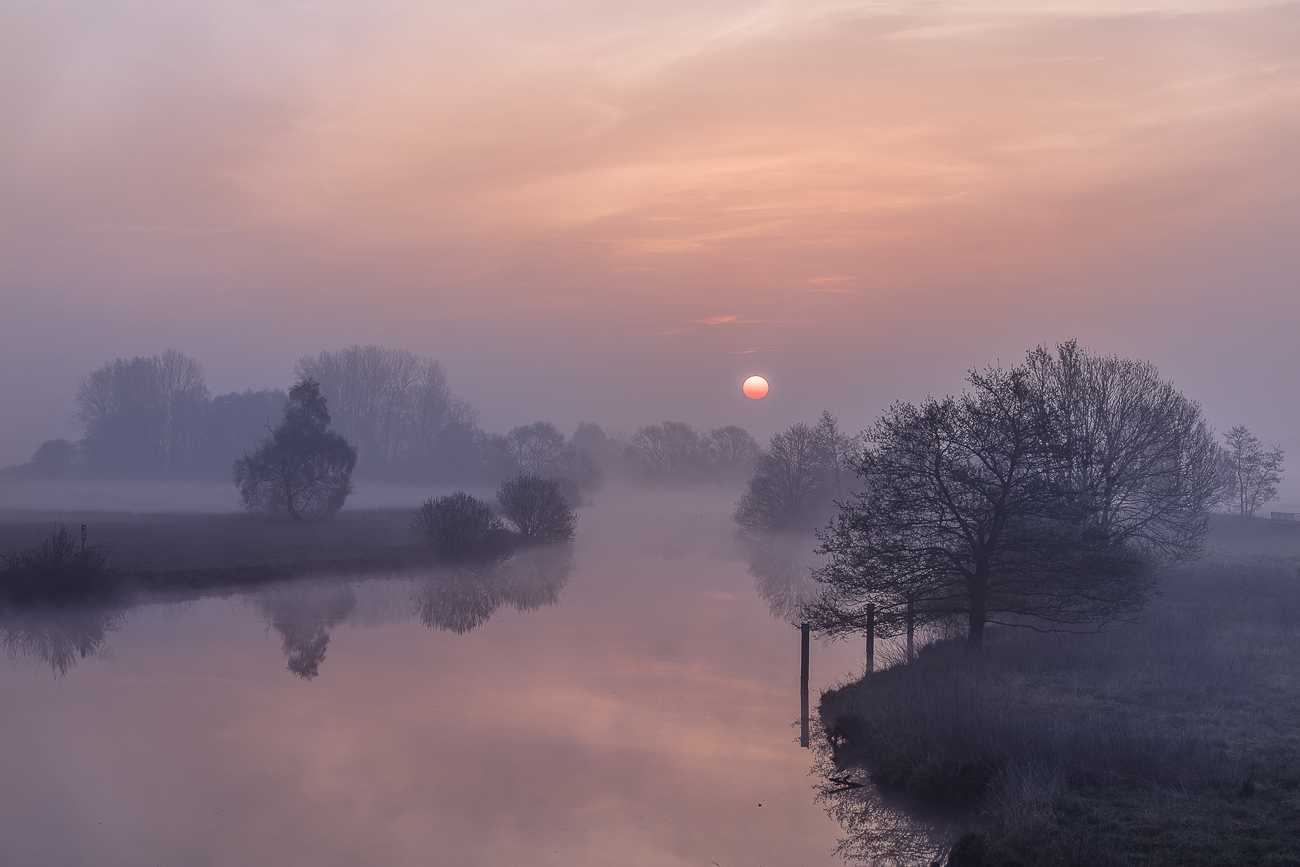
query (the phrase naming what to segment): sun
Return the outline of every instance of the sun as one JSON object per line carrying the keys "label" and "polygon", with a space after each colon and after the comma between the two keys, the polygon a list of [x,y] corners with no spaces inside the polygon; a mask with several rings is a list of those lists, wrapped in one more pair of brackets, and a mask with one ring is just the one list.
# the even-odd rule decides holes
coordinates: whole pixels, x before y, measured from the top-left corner
{"label": "sun", "polygon": [[744,382],[742,388],[743,393],[748,397],[755,400],[761,399],[767,395],[769,390],[769,382],[762,376],[755,375],[747,378]]}

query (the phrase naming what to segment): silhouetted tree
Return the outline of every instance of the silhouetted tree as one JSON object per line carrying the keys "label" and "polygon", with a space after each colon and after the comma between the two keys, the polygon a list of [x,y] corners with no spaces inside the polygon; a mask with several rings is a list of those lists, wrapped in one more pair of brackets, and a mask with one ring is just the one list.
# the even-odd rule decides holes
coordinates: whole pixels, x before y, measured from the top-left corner
{"label": "silhouetted tree", "polygon": [[318,383],[310,379],[300,381],[291,388],[283,420],[256,450],[235,462],[232,474],[245,507],[251,511],[287,516],[295,520],[329,518],[339,510],[352,490],[351,475],[357,460],[356,451],[343,436],[329,429],[330,415]]}
{"label": "silhouetted tree", "polygon": [[1243,426],[1235,426],[1224,435],[1227,476],[1225,498],[1236,506],[1242,518],[1252,517],[1260,506],[1277,498],[1277,485],[1282,479],[1284,453],[1280,445],[1266,450],[1259,439]]}
{"label": "silhouetted tree", "polygon": [[772,531],[814,527],[824,522],[831,514],[840,483],[842,437],[835,426],[833,417],[826,413],[815,428],[800,422],[772,437],[767,448],[758,457],[753,475],[732,516],[742,527],[755,531]]}
{"label": "silhouetted tree", "polygon": [[965,619],[970,647],[980,647],[985,623],[1030,623],[1047,629],[1105,624],[1137,613],[1154,583],[1153,565],[1195,555],[1208,527],[1208,512],[1218,486],[1216,445],[1196,406],[1159,379],[1150,365],[1088,354],[1067,343],[1054,355],[1040,349],[1020,368],[969,374],[970,389],[960,397],[893,406],[865,435],[866,444],[855,464],[865,488],[841,505],[837,519],[820,535],[829,563],[816,574],[827,590],[814,622],[823,633],[857,630],[867,603],[875,605],[878,635],[897,634],[910,612],[912,621]]}
{"label": "silhouetted tree", "polygon": [[496,496],[502,515],[514,525],[521,537],[529,541],[542,542],[571,541],[575,534],[576,516],[557,480],[522,474],[504,482]]}
{"label": "silhouetted tree", "polygon": [[413,532],[440,556],[449,559],[458,560],[501,557],[509,553],[508,533],[489,505],[461,491],[440,498],[427,500],[417,509],[412,527]]}

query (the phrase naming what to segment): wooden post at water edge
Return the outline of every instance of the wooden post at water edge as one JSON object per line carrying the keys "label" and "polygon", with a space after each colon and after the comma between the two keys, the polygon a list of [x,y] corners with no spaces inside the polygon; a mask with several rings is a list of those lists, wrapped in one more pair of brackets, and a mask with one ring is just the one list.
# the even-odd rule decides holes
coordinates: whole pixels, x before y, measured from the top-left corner
{"label": "wooden post at water edge", "polygon": [[806,623],[801,625],[801,676],[800,683],[801,705],[801,727],[800,746],[805,748],[809,747],[809,665],[810,625]]}
{"label": "wooden post at water edge", "polygon": [[866,635],[866,649],[865,674],[869,675],[874,672],[874,633],[875,607],[874,603],[868,603],[867,608]]}

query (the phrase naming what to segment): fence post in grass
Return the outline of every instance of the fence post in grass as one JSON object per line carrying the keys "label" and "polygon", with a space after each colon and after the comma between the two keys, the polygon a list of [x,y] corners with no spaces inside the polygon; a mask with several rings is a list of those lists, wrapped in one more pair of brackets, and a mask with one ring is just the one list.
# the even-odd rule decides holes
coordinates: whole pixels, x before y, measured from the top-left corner
{"label": "fence post in grass", "polygon": [[801,634],[801,677],[800,681],[801,701],[801,725],[800,746],[805,748],[809,747],[809,664],[810,630],[809,624],[805,623],[800,626]]}
{"label": "fence post in grass", "polygon": [[908,598],[906,610],[906,661],[909,665],[913,660],[914,652],[914,603],[912,598]]}
{"label": "fence post in grass", "polygon": [[866,654],[865,671],[868,675],[874,672],[874,637],[875,615],[875,607],[874,603],[868,603],[867,608],[866,633]]}

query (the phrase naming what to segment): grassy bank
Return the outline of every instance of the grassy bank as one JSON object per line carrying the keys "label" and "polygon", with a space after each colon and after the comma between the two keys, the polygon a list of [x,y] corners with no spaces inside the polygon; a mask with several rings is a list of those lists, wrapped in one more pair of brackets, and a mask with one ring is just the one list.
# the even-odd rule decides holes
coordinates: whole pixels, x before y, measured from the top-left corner
{"label": "grassy bank", "polygon": [[896,666],[823,696],[820,713],[835,746],[837,766],[864,768],[882,789],[907,793],[929,804],[953,806],[965,816],[967,828],[983,837],[984,864],[1162,865],[1300,864],[1300,537],[1253,538],[1223,533],[1203,563],[1168,574],[1143,620],[1105,635],[1043,635],[1026,630],[992,629],[981,657],[970,658],[957,640],[926,647],[911,666]]}
{"label": "grassy bank", "polygon": [[380,509],[344,512],[331,521],[315,523],[276,521],[236,514],[0,513],[0,549],[21,549],[47,537],[61,521],[80,534],[80,523],[88,525],[88,542],[104,553],[111,581],[124,588],[184,590],[223,585],[240,585],[310,574],[341,574],[414,568],[429,562],[428,550],[419,545],[410,530],[411,509]]}

